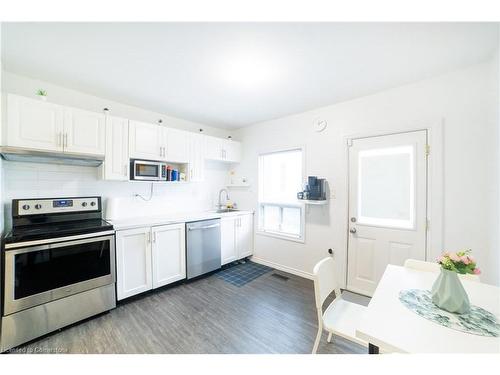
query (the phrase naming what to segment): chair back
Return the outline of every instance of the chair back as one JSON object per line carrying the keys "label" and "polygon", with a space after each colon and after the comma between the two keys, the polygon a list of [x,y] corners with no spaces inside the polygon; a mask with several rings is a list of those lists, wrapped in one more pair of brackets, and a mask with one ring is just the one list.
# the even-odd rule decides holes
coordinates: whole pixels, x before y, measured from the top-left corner
{"label": "chair back", "polygon": [[335,265],[334,261],[332,257],[326,257],[317,263],[313,269],[315,294],[316,306],[320,310],[326,298],[335,290],[335,298],[338,298],[340,295],[340,289],[337,284],[335,276]]}
{"label": "chair back", "polygon": [[[441,267],[438,263],[430,262],[423,261],[414,259],[407,259],[404,264],[405,267],[417,270],[429,272],[439,273],[441,268]],[[478,275],[470,274],[458,274],[459,278],[467,280],[476,282],[480,282],[480,278]]]}

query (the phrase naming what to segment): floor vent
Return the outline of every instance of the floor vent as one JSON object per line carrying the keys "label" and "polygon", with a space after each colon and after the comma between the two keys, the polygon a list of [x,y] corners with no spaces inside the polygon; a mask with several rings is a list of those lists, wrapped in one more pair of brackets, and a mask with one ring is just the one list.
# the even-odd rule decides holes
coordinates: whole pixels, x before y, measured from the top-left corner
{"label": "floor vent", "polygon": [[288,281],[289,279],[289,277],[279,274],[275,273],[273,273],[272,276],[282,280],[284,281]]}

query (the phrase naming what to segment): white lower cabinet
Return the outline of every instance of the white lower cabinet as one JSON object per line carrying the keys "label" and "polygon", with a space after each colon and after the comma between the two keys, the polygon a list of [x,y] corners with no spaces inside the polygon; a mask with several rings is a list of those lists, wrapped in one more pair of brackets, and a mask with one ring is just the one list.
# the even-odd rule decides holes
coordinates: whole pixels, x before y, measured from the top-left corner
{"label": "white lower cabinet", "polygon": [[238,252],[238,260],[252,255],[254,246],[253,237],[253,214],[247,214],[238,216],[238,220],[236,228],[236,245]]}
{"label": "white lower cabinet", "polygon": [[153,284],[153,288],[160,287],[185,278],[186,274],[185,241],[185,223],[180,224],[166,225],[152,227],[152,235],[153,239],[152,246],[152,263],[153,267],[152,271]]}
{"label": "white lower cabinet", "polygon": [[225,217],[221,218],[221,261],[222,265],[253,255],[253,214],[246,214],[242,215]]}
{"label": "white lower cabinet", "polygon": [[229,263],[233,261],[237,260],[238,254],[236,244],[236,217],[222,217],[221,220],[221,261],[222,265]]}
{"label": "white lower cabinet", "polygon": [[185,278],[186,273],[185,250],[185,224],[184,223],[116,231],[117,286],[117,299],[120,300]]}
{"label": "white lower cabinet", "polygon": [[152,267],[151,244],[151,227],[140,228],[120,231],[116,231],[116,249],[117,283],[117,299],[120,300],[143,292],[152,289]]}

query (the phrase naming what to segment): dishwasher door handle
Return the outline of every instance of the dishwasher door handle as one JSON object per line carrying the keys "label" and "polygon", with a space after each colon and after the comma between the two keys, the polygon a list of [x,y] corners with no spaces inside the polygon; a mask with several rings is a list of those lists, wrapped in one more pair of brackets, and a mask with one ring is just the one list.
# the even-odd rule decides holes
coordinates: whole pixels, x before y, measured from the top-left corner
{"label": "dishwasher door handle", "polygon": [[198,230],[202,230],[206,229],[215,228],[220,226],[220,224],[212,224],[214,225],[210,225],[201,227],[188,227],[188,231]]}

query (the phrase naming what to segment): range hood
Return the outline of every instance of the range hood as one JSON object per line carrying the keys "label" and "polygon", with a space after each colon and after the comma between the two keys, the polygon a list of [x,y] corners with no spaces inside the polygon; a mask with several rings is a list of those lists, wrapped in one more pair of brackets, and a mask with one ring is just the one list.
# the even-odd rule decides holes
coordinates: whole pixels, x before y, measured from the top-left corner
{"label": "range hood", "polygon": [[0,147],[0,153],[4,160],[12,161],[38,163],[62,164],[69,165],[76,165],[97,167],[103,163],[104,157],[100,156],[91,155],[73,154],[57,152],[31,150],[22,148],[8,147]]}

